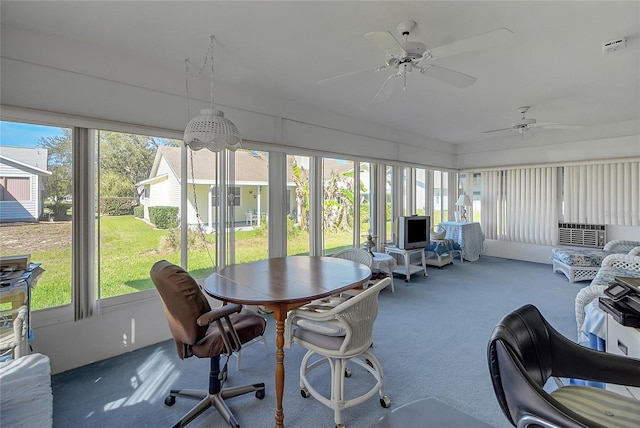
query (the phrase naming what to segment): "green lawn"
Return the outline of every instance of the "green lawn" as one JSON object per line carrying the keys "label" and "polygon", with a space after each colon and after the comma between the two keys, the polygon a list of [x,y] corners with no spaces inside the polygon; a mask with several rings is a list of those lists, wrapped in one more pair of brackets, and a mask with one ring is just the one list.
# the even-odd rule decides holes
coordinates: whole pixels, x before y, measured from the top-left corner
{"label": "green lawn", "polygon": [[[179,249],[167,249],[161,245],[161,240],[169,234],[169,230],[159,230],[132,216],[115,216],[100,218],[99,273],[100,297],[104,298],[131,293],[153,287],[149,277],[149,270],[156,261],[164,259],[177,264],[181,263]],[[32,293],[32,306],[34,310],[69,304],[71,300],[71,246],[67,245],[48,251],[32,251],[31,260],[41,262],[45,271]],[[243,263],[267,258],[267,230],[236,231],[236,246],[235,263]],[[204,277],[214,271],[213,263],[208,255],[207,247],[212,257],[216,256],[212,235],[206,235],[207,246],[189,250],[188,255],[188,269],[196,278]],[[288,238],[289,254],[308,254],[308,235],[300,232],[297,236]],[[345,247],[345,241],[350,243],[351,236],[350,231],[325,235],[327,246],[332,252]]]}
{"label": "green lawn", "polygon": [[[100,218],[99,273],[100,297],[104,298],[131,293],[153,287],[149,277],[149,270],[156,261],[164,259],[176,264],[180,264],[180,253],[178,249],[168,249],[161,244],[161,240],[170,234],[170,230],[158,230],[143,221],[132,216],[115,216]],[[34,310],[69,304],[71,300],[71,244],[65,244],[46,251],[31,251],[31,260],[41,262],[45,271],[32,293],[32,306]],[[267,231],[263,229],[236,232],[236,246],[235,263],[243,263],[267,258]],[[188,269],[197,278],[204,278],[215,270],[207,250],[214,258],[215,248],[212,235],[206,235],[207,245],[191,246],[188,252]],[[330,253],[351,246],[351,232],[343,232],[329,233],[325,231],[325,253]],[[308,233],[301,232],[293,237],[289,236],[287,243],[289,254],[308,254]],[[69,222],[69,235],[71,226]]]}

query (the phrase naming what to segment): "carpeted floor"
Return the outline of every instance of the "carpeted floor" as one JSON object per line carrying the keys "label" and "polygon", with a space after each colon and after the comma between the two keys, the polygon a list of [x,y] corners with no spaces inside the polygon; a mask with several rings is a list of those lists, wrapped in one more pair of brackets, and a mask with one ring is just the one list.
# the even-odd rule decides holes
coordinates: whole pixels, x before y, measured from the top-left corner
{"label": "carpeted floor", "polygon": [[[486,346],[493,327],[506,313],[526,303],[534,304],[557,330],[574,341],[576,335],[574,300],[576,293],[589,282],[570,284],[563,275],[552,273],[551,266],[484,256],[476,262],[458,262],[440,269],[430,267],[428,279],[416,273],[408,284],[400,277],[395,277],[395,294],[388,287],[379,296],[380,309],[374,332],[374,351],[385,369],[386,392],[392,401],[391,409],[383,409],[376,398],[343,412],[344,422],[348,428],[371,427],[393,408],[424,398],[434,397],[450,406],[494,427],[510,427],[496,402],[489,376],[486,358]],[[196,403],[192,400],[178,399],[173,407],[166,407],[162,401],[171,387],[207,389],[208,361],[194,358],[180,361],[171,340],[140,350],[53,376],[52,383],[54,398],[54,427],[97,427],[170,426]],[[267,397],[259,401],[251,394],[229,400],[228,404],[244,427],[272,427],[274,422],[275,397],[274,388],[275,335],[273,318],[268,314],[267,335],[270,351],[266,356],[262,344],[243,349],[241,371],[236,371],[235,360],[230,361],[228,386],[259,382],[266,383]],[[333,427],[333,412],[315,400],[300,397],[298,382],[298,368],[304,351],[296,346],[285,350],[286,375],[284,401],[285,427]],[[189,425],[195,427],[226,426],[215,410],[210,410]],[[356,370],[348,382],[349,387],[356,391],[369,378]],[[328,376],[319,375],[316,383],[329,388]]]}

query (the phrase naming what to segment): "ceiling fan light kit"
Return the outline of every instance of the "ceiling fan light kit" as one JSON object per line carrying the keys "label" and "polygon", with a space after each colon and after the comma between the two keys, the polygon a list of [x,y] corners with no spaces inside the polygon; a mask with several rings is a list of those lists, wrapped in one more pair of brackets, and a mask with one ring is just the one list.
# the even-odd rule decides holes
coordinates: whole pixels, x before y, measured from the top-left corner
{"label": "ceiling fan light kit", "polygon": [[401,78],[403,83],[402,88],[406,90],[406,76],[414,70],[418,70],[420,75],[424,75],[458,88],[464,88],[474,83],[478,79],[472,76],[431,63],[439,58],[450,56],[503,44],[512,38],[513,32],[505,28],[500,29],[431,49],[419,41],[409,41],[408,38],[417,25],[415,21],[405,20],[398,25],[396,30],[405,40],[400,42],[390,31],[365,33],[364,37],[376,44],[386,54],[384,65],[343,74],[318,81],[317,85],[325,85],[354,75],[371,71],[378,72],[388,68],[397,69],[395,73],[388,76],[373,98],[372,102],[380,102],[388,98],[392,93],[395,87],[395,83]]}

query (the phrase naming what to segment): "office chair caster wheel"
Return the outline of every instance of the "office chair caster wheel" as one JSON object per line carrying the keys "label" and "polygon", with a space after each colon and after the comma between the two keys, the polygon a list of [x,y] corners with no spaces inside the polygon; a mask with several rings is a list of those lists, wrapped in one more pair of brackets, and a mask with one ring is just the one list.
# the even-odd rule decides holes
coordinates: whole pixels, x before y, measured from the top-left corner
{"label": "office chair caster wheel", "polygon": [[345,378],[348,378],[352,376],[352,371],[347,367],[346,369],[345,367],[344,374]]}
{"label": "office chair caster wheel", "polygon": [[174,405],[176,401],[176,397],[174,396],[167,396],[164,401],[164,403],[166,406],[170,406]]}
{"label": "office chair caster wheel", "polygon": [[384,408],[389,408],[391,404],[391,401],[389,397],[388,396],[384,396],[380,398],[380,405]]}
{"label": "office chair caster wheel", "polygon": [[337,428],[346,428],[344,424],[338,424],[334,427]]}
{"label": "office chair caster wheel", "polygon": [[305,398],[309,398],[311,395],[307,388],[302,388],[300,391],[302,397]]}
{"label": "office chair caster wheel", "polygon": [[265,390],[263,389],[255,392],[255,397],[261,400],[265,398]]}

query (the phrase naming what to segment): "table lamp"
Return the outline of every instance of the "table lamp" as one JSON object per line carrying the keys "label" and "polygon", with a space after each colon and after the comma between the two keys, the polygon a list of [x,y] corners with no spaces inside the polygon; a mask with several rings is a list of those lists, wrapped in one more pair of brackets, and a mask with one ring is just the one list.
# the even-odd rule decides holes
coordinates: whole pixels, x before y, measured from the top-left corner
{"label": "table lamp", "polygon": [[464,194],[460,195],[455,205],[461,208],[458,209],[461,213],[460,217],[460,221],[464,222],[468,222],[466,215],[466,206],[470,206],[472,205],[472,201],[470,199],[468,195]]}

